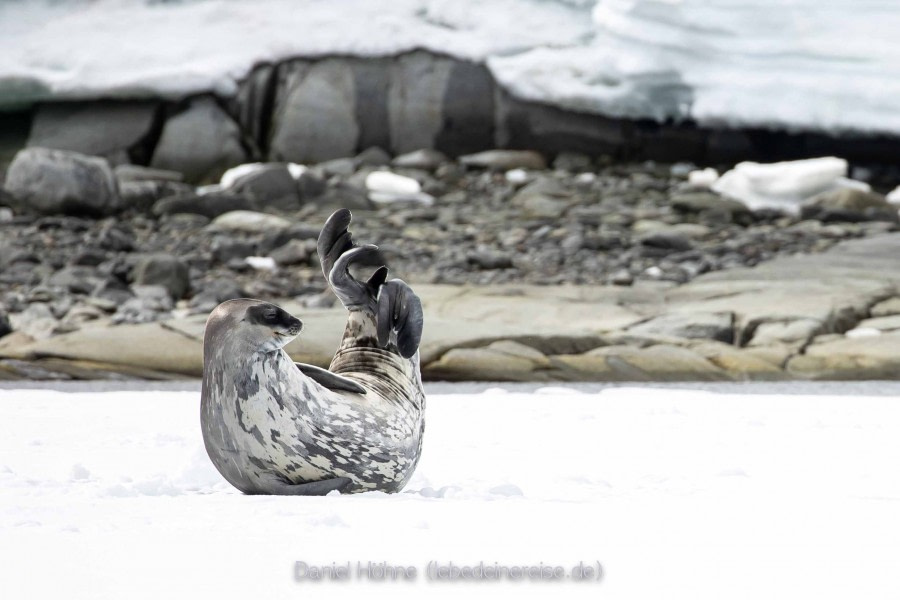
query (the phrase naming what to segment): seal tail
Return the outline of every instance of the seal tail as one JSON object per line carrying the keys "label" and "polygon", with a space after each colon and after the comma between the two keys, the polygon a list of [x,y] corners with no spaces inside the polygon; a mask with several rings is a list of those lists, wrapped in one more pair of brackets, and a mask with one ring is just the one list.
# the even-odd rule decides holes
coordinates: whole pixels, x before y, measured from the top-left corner
{"label": "seal tail", "polygon": [[424,319],[421,301],[406,283],[398,279],[394,279],[381,285],[377,299],[376,325],[378,343],[384,349],[392,342],[396,343],[399,353],[405,358],[410,358],[417,352],[423,331]]}

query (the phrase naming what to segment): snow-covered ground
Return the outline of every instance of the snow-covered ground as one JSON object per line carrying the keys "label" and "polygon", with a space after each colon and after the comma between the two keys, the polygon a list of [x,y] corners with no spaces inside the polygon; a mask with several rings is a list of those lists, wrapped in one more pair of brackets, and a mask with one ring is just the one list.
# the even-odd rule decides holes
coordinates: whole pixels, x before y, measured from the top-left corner
{"label": "snow-covered ground", "polygon": [[626,117],[691,118],[708,125],[768,126],[798,129],[900,133],[900,113],[894,108],[900,92],[900,7],[885,0],[762,0],[755,2],[731,0],[465,0],[254,0],[11,0],[0,4],[0,106],[52,97],[128,96],[154,94],[173,96],[207,90],[231,95],[237,82],[256,62],[325,54],[386,55],[419,47],[486,62],[500,83],[519,96],[579,110]]}
{"label": "snow-covered ground", "polygon": [[[859,395],[861,388],[842,386],[832,396],[784,394],[772,389],[721,387],[714,391],[623,387],[586,391],[561,388],[445,389],[429,396],[425,450],[416,475],[404,493],[304,498],[242,496],[222,481],[205,456],[200,435],[197,392],[171,391],[66,392],[36,389],[0,390],[0,583],[5,598],[258,598],[453,595],[511,587],[518,597],[545,597],[554,590],[597,598],[896,598],[900,592],[896,571],[900,547],[900,402],[895,396]],[[460,565],[558,565],[568,570],[581,561],[605,569],[601,582],[432,582],[425,575],[430,560]],[[297,582],[292,578],[296,560],[313,565],[352,564],[351,582]],[[355,575],[357,561],[416,567],[416,582],[370,582]]]}

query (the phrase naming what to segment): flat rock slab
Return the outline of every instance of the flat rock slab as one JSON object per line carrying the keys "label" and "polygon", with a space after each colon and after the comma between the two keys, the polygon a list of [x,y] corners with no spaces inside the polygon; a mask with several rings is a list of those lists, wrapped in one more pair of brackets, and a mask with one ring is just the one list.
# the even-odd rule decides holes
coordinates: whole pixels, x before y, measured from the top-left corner
{"label": "flat rock slab", "polygon": [[[646,381],[900,378],[900,337],[892,311],[900,294],[900,233],[842,243],[823,254],[781,258],[755,268],[740,268],[706,275],[680,287],[667,283],[642,282],[632,286],[543,286],[509,285],[481,286],[414,285],[424,304],[426,320],[421,352],[423,371],[428,379],[532,381]],[[15,333],[0,342],[0,359],[41,362],[36,368],[71,378],[87,378],[95,368],[99,377],[199,376],[202,371],[202,341],[206,315],[198,315],[162,323],[92,327],[38,341]],[[307,309],[290,300],[281,305],[304,322],[302,335],[286,348],[295,360],[328,367],[347,322],[344,308]],[[27,377],[28,368],[20,362],[7,362],[0,378]],[[734,325],[733,344],[726,339],[732,321]]]}

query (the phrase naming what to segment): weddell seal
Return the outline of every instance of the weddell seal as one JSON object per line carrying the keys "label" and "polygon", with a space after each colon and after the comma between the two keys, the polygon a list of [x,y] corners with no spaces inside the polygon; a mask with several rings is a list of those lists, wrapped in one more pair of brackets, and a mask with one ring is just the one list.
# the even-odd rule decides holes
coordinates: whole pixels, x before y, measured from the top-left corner
{"label": "weddell seal", "polygon": [[201,397],[201,423],[206,450],[218,471],[234,486],[247,494],[321,495],[333,490],[356,492],[374,490],[397,493],[409,480],[420,456],[424,426],[425,398],[421,380],[418,351],[423,325],[422,304],[409,287],[399,279],[387,280],[388,269],[382,265],[366,282],[358,281],[348,270],[352,264],[370,264],[378,255],[376,246],[356,246],[348,230],[351,213],[344,208],[331,215],[319,235],[317,248],[324,275],[349,314],[343,338],[328,370],[293,362],[283,348],[301,332],[302,322],[274,304],[252,299],[228,300],[213,310],[208,319],[204,339],[204,364]]}

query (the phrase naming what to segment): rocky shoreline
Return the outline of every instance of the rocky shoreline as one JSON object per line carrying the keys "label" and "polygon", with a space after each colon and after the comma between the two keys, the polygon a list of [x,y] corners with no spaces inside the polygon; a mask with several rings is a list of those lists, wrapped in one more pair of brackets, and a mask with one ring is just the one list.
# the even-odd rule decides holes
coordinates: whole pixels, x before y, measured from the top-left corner
{"label": "rocky shoreline", "polygon": [[[127,165],[113,167],[100,158],[34,147],[17,155],[0,193],[0,378],[196,377],[204,317],[219,301],[249,295],[283,303],[311,325],[300,345],[292,348],[300,359],[326,366],[342,329],[341,312],[324,283],[315,254],[315,238],[328,213],[341,206],[353,209],[355,239],[378,244],[393,275],[409,282],[422,295],[429,318],[422,361],[426,378],[456,380],[612,380],[828,377],[829,356],[814,360],[821,337],[887,326],[862,324],[866,318],[892,318],[893,277],[887,269],[878,273],[881,283],[873,288],[868,274],[850,301],[832,274],[834,261],[856,246],[872,248],[873,256],[858,256],[855,270],[864,273],[893,249],[898,213],[879,194],[852,189],[826,191],[805,203],[795,216],[772,210],[754,210],[690,181],[688,164],[618,163],[573,153],[558,154],[551,163],[534,151],[489,151],[452,159],[427,149],[393,157],[378,149],[309,166],[266,162],[229,171],[218,185],[196,188],[177,172]],[[711,285],[726,300],[683,303],[682,297]],[[833,372],[838,379],[862,373],[891,378],[889,370],[862,365]],[[813,273],[784,279],[779,270],[812,260]],[[755,306],[753,296],[769,286],[776,288],[775,304]],[[856,281],[845,269],[839,276]]]}

